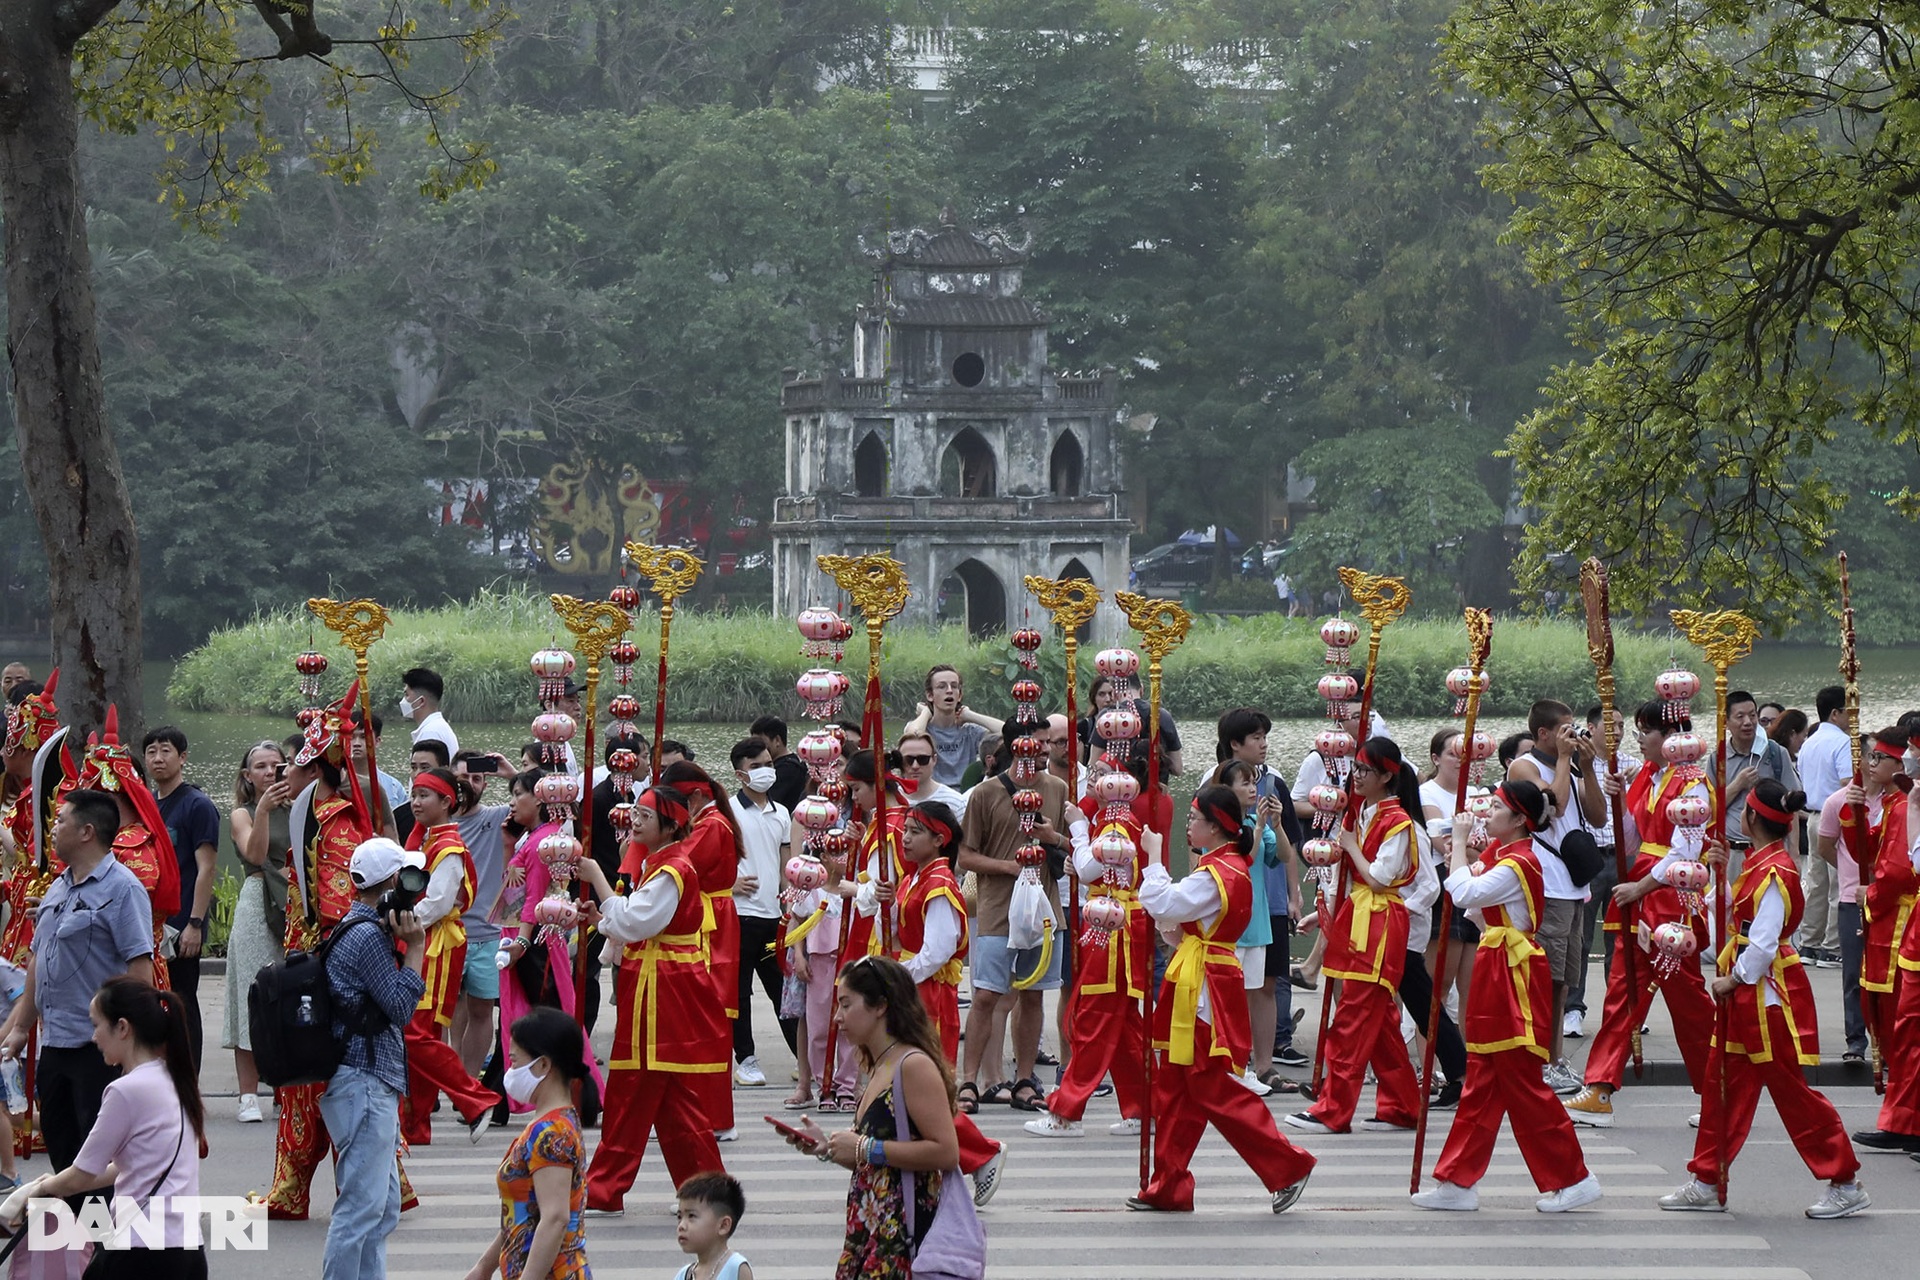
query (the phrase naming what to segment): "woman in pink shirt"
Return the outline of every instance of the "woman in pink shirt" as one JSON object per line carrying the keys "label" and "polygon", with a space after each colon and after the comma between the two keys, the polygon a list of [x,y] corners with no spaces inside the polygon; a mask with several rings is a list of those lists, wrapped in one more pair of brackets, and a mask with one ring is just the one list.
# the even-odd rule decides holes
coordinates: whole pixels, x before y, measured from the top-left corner
{"label": "woman in pink shirt", "polygon": [[[197,1223],[173,1208],[175,1198],[199,1196],[199,1162],[204,1153],[204,1110],[190,1051],[184,1008],[179,996],[125,975],[103,983],[90,1005],[94,1042],[108,1065],[121,1068],[122,1076],[107,1085],[100,1112],[72,1166],[31,1183],[33,1197],[70,1197],[111,1185],[114,1221],[128,1220],[127,1248],[97,1249],[85,1275],[91,1280],[203,1280],[209,1274]],[[153,1223],[150,1231],[139,1224],[144,1217]],[[152,1202],[163,1197],[165,1212]]]}

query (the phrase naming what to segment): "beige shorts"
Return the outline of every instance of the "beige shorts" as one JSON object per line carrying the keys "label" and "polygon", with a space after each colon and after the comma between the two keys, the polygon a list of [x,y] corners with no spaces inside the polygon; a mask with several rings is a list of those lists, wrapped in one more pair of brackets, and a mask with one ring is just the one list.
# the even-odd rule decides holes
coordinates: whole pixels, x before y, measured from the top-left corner
{"label": "beige shorts", "polygon": [[1552,981],[1563,984],[1571,982],[1586,960],[1586,939],[1579,936],[1578,922],[1583,918],[1584,903],[1580,901],[1548,898],[1545,902],[1543,918],[1535,938],[1547,954]]}

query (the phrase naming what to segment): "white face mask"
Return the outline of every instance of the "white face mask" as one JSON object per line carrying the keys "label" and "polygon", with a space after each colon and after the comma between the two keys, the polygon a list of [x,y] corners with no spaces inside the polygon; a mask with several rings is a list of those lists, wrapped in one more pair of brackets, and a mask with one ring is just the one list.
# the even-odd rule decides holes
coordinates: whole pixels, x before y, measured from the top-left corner
{"label": "white face mask", "polygon": [[503,1073],[503,1085],[508,1096],[512,1101],[524,1104],[530,1102],[544,1077],[534,1073],[532,1062],[523,1065],[510,1067]]}
{"label": "white face mask", "polygon": [[416,713],[416,708],[413,700],[403,695],[399,703],[399,708],[403,717],[408,720],[414,720]]}
{"label": "white face mask", "polygon": [[770,766],[761,766],[746,770],[746,787],[757,793],[764,794],[775,784],[777,777],[776,770]]}

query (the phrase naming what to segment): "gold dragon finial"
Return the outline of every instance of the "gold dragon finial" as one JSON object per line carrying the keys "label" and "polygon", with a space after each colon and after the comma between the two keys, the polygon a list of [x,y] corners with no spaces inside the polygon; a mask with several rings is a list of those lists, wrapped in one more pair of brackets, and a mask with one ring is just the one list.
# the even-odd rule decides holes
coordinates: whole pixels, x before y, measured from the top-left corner
{"label": "gold dragon finial", "polygon": [[897,616],[904,608],[911,590],[903,565],[891,557],[879,553],[860,556],[821,555],[816,558],[819,568],[829,574],[860,610],[870,625]]}
{"label": "gold dragon finial", "polygon": [[1091,581],[1084,579],[1049,579],[1029,574],[1024,579],[1024,585],[1049,612],[1054,623],[1068,636],[1072,636],[1093,617],[1102,599],[1102,593]]}
{"label": "gold dragon finial", "polygon": [[626,554],[639,573],[649,579],[651,590],[664,604],[669,604],[693,587],[704,566],[699,557],[682,548],[657,546],[631,541],[625,544]]}

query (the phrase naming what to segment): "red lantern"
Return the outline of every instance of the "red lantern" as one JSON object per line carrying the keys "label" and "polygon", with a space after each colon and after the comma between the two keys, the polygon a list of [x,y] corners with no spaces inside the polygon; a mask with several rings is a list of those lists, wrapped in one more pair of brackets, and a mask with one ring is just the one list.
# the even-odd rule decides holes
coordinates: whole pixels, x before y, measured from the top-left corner
{"label": "red lantern", "polygon": [[1020,666],[1028,670],[1037,669],[1038,661],[1035,652],[1043,644],[1043,636],[1039,631],[1031,628],[1023,628],[1013,632],[1010,637],[1011,644],[1018,652],[1017,660]]}
{"label": "red lantern", "polygon": [[610,647],[608,655],[613,667],[613,674],[617,683],[625,685],[631,682],[633,675],[633,668],[639,657],[638,647],[632,640],[622,637]]}
{"label": "red lantern", "polygon": [[321,678],[328,667],[328,659],[318,651],[310,649],[298,655],[294,661],[299,678],[298,687],[302,696],[310,701],[319,698],[321,687]]}
{"label": "red lantern", "polygon": [[631,796],[639,761],[638,754],[631,749],[622,747],[609,752],[607,760],[611,781],[617,793],[623,797]]}
{"label": "red lantern", "polygon": [[640,592],[634,585],[622,583],[610,588],[607,600],[616,607],[630,613],[637,609],[640,599]]}
{"label": "red lantern", "polygon": [[842,806],[846,804],[849,794],[849,786],[843,778],[828,778],[818,784],[817,793],[820,797]]}
{"label": "red lantern", "polygon": [[855,849],[855,839],[852,833],[843,828],[836,828],[823,833],[819,839],[821,849],[828,857],[843,858]]}
{"label": "red lantern", "polygon": [[297,726],[304,731],[321,715],[321,709],[317,707],[306,707],[295,713],[294,719]]}
{"label": "red lantern", "polygon": [[1019,815],[1020,824],[1023,834],[1030,837],[1044,804],[1044,796],[1040,791],[1029,788],[1017,791],[1012,798],[1013,807]]}
{"label": "red lantern", "polygon": [[640,714],[641,705],[636,696],[623,692],[614,696],[609,703],[609,713],[616,721],[632,721]]}
{"label": "red lantern", "polygon": [[631,829],[634,807],[632,803],[620,803],[613,806],[609,812],[610,820],[618,836],[624,841]]}

